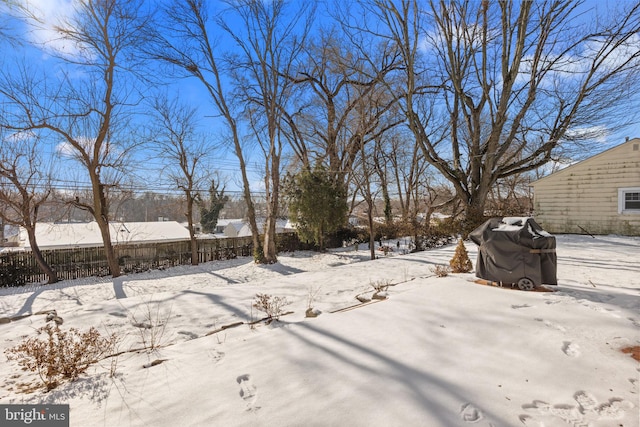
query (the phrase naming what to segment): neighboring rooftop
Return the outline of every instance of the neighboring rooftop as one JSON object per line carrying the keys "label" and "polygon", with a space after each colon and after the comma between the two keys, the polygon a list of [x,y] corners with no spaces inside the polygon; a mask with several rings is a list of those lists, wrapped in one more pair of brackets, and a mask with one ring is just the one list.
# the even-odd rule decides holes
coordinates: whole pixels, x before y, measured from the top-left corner
{"label": "neighboring rooftop", "polygon": [[[84,247],[98,247],[103,245],[101,234],[96,221],[85,223],[39,223],[36,227],[36,239],[41,249]],[[113,244],[124,243],[143,243],[176,241],[189,239],[188,230],[177,222],[173,221],[162,221],[160,222],[114,222],[110,224],[111,230],[111,239]],[[25,229],[21,229],[19,247],[30,248]]]}

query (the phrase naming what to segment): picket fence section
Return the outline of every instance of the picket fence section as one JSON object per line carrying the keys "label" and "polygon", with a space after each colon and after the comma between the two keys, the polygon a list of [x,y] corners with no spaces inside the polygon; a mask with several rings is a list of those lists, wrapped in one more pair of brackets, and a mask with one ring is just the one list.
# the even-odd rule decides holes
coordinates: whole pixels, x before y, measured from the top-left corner
{"label": "picket fence section", "polygon": [[[123,274],[146,271],[152,269],[162,269],[175,266],[191,264],[191,245],[189,240],[175,242],[136,244],[119,244],[114,247]],[[105,276],[110,274],[104,250],[100,247],[42,250],[45,261],[54,269],[59,280],[67,280],[95,276]],[[47,277],[42,273],[30,251],[13,251],[0,254],[0,286],[18,286],[28,283],[38,283],[46,281]],[[251,256],[253,252],[252,236],[233,238],[218,238],[198,239],[198,263],[237,258],[239,256]],[[278,251],[292,251],[300,248],[301,244],[295,233],[282,233],[277,236]]]}

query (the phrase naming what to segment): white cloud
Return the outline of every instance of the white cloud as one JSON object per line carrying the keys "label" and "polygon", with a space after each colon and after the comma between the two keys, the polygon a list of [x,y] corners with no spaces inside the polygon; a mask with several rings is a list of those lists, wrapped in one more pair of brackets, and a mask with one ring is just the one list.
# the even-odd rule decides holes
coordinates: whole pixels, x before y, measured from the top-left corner
{"label": "white cloud", "polygon": [[570,139],[589,139],[595,142],[603,144],[607,144],[607,136],[609,135],[609,131],[607,127],[603,125],[599,125],[597,126],[579,127],[567,130],[566,137]]}
{"label": "white cloud", "polygon": [[63,157],[71,157],[75,154],[75,149],[67,142],[62,142],[57,145],[55,149],[56,153],[57,153]]}
{"label": "white cloud", "polygon": [[[57,154],[63,157],[74,157],[78,155],[77,149],[70,144],[70,143],[66,141],[62,141],[57,145],[55,150]],[[81,145],[85,151],[90,152],[95,142],[95,138],[89,138],[85,137],[78,140]]]}
{"label": "white cloud", "polygon": [[21,3],[32,15],[38,23],[32,22],[27,22],[31,29],[26,33],[31,42],[42,47],[46,51],[73,57],[79,56],[81,52],[80,46],[76,43],[64,37],[58,29],[65,26],[68,22],[72,21],[77,13],[77,0],[25,0]]}

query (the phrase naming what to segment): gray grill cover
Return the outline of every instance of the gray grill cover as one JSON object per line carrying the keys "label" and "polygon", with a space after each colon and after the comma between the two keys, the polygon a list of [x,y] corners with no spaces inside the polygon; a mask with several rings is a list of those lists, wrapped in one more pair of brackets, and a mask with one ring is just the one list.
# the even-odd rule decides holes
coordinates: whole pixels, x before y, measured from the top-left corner
{"label": "gray grill cover", "polygon": [[476,276],[486,280],[505,283],[517,283],[522,278],[528,278],[536,285],[544,284],[557,285],[557,262],[555,237],[545,231],[531,218],[491,218],[472,232],[469,237],[479,248],[476,266]]}

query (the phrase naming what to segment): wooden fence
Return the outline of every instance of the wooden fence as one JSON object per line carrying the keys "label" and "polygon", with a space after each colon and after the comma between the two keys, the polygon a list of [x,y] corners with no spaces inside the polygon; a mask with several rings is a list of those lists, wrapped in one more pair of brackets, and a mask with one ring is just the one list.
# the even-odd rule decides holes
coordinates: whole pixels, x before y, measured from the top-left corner
{"label": "wooden fence", "polygon": [[[137,244],[118,244],[114,248],[119,260],[122,273],[140,272],[152,269],[162,269],[174,266],[191,264],[190,240],[174,242]],[[103,247],[90,247],[80,248],[42,250],[43,255],[48,264],[54,269],[59,280],[67,280],[95,276],[109,276],[109,269]],[[30,251],[0,253],[0,287],[19,286],[29,283],[45,282],[48,278],[41,272]],[[241,256],[251,256],[253,252],[252,236],[247,237],[198,239],[198,257],[200,263],[219,260],[231,259]],[[277,246],[279,251],[291,251],[302,247],[295,233],[283,233],[277,235]]]}

